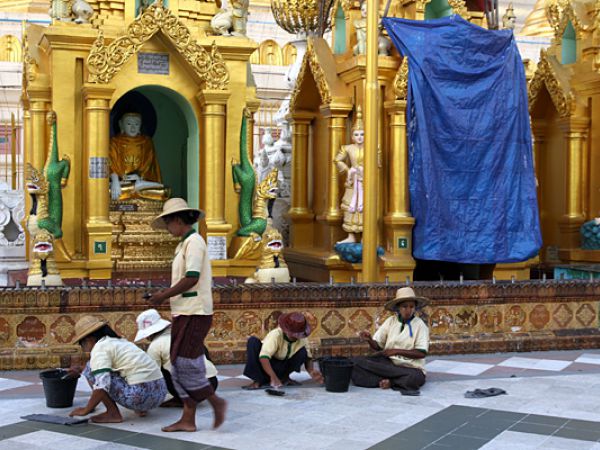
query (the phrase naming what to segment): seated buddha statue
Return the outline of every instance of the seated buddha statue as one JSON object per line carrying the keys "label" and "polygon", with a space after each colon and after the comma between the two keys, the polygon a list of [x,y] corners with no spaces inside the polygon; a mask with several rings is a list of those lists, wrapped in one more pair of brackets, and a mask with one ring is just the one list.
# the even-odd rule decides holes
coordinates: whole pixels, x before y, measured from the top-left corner
{"label": "seated buddha statue", "polygon": [[140,114],[134,113],[125,113],[119,121],[120,133],[111,138],[109,155],[110,159],[110,183],[111,199],[115,201],[136,198],[143,198],[155,200],[166,200],[168,196],[168,191],[162,183],[160,170],[152,139],[148,136],[141,134],[142,118]]}

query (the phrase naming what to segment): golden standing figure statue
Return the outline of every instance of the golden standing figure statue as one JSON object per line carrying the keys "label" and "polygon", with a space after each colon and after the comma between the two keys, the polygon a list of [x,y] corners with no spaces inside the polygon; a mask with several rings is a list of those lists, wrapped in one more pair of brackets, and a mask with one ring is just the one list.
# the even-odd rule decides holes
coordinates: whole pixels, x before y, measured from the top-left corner
{"label": "golden standing figure statue", "polygon": [[148,136],[141,135],[142,116],[137,113],[124,113],[119,122],[121,133],[110,139],[110,168],[111,172],[110,181],[111,199],[114,201],[135,198],[144,198],[156,200],[164,200],[168,198],[168,193],[161,181],[161,174],[152,139]]}
{"label": "golden standing figure statue", "polygon": [[359,242],[357,235],[363,231],[363,185],[364,163],[364,129],[362,115],[362,110],[359,105],[357,109],[356,119],[352,129],[352,138],[353,144],[343,145],[335,157],[335,162],[340,173],[346,173],[345,190],[341,204],[341,208],[344,212],[343,224],[342,228],[349,234],[345,239],[337,243],[352,243]]}

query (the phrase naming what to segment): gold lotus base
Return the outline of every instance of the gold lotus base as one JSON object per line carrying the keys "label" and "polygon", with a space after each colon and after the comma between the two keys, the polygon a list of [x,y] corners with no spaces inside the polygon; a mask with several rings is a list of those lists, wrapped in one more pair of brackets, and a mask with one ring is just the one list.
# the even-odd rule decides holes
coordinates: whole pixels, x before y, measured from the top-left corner
{"label": "gold lotus base", "polygon": [[172,237],[167,231],[151,229],[151,221],[162,212],[163,200],[132,199],[126,201],[112,202],[110,206],[110,220],[113,225],[111,258],[113,263],[113,269],[120,271],[147,269],[158,270],[162,269],[169,270],[171,266],[174,250],[180,239]]}

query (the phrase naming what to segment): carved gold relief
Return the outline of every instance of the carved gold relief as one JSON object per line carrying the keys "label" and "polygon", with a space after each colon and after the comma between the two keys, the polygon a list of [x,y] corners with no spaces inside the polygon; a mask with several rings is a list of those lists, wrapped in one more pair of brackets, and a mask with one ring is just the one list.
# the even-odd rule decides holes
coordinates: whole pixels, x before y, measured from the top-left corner
{"label": "carved gold relief", "polygon": [[589,28],[580,20],[580,19],[570,3],[565,0],[554,1],[549,3],[546,8],[546,14],[548,21],[553,29],[555,30],[555,39],[562,39],[566,28],[570,21],[577,34],[577,38],[581,38],[581,34]]}
{"label": "carved gold relief", "polygon": [[459,15],[465,19],[467,19],[467,15],[468,13],[466,4],[465,0],[448,0],[448,4],[452,9],[454,13]]}
{"label": "carved gold relief", "polygon": [[406,99],[407,95],[408,85],[408,61],[407,57],[404,57],[394,79],[393,83],[395,98],[398,99]]}
{"label": "carved gold relief", "polygon": [[301,86],[306,72],[309,67],[316,84],[321,100],[321,104],[329,104],[332,100],[330,89],[326,79],[325,73],[320,64],[317,57],[312,39],[308,39],[307,44],[307,49],[300,69],[297,77],[295,86],[290,99],[290,110],[294,111]]}
{"label": "carved gold relief", "polygon": [[89,81],[95,83],[108,83],[114,76],[133,55],[138,52],[142,45],[160,31],[171,40],[179,52],[189,63],[208,89],[226,89],[229,82],[229,74],[224,60],[214,42],[209,53],[193,39],[189,30],[171,11],[156,3],[147,9],[128,26],[126,35],[118,38],[106,46],[104,37],[101,31],[93,45],[87,60],[89,72]]}
{"label": "carved gold relief", "polygon": [[529,107],[531,112],[540,94],[542,86],[545,86],[549,93],[553,103],[561,117],[568,117],[574,112],[575,104],[575,98],[571,92],[566,92],[557,77],[548,58],[547,52],[542,50],[536,73],[530,83],[528,88],[529,100]]}
{"label": "carved gold relief", "polygon": [[309,65],[308,60],[308,56],[309,55],[305,54],[299,71],[296,80],[295,86],[290,98],[290,110],[292,111],[296,109],[296,104],[305,75]]}

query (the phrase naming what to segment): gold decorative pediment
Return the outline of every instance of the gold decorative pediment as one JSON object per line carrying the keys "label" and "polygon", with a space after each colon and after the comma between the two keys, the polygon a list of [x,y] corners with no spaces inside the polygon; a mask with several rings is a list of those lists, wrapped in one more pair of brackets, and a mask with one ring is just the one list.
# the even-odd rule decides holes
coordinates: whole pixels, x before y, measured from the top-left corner
{"label": "gold decorative pediment", "polygon": [[315,49],[313,40],[310,37],[307,41],[307,48],[302,63],[290,101],[290,110],[294,109],[306,71],[310,68],[310,71],[315,81],[322,104],[329,104],[332,100],[331,90],[328,84],[325,73],[318,59]]}
{"label": "gold decorative pediment", "polygon": [[582,38],[583,33],[589,29],[589,27],[574,8],[572,4],[565,0],[555,0],[548,3],[546,7],[546,16],[550,25],[554,30],[554,35],[557,40],[563,39],[562,38],[569,22],[573,25],[578,39]]}
{"label": "gold decorative pediment", "polygon": [[93,83],[109,83],[114,76],[133,55],[137,53],[144,44],[160,31],[171,40],[177,50],[190,65],[202,81],[205,88],[221,90],[226,89],[229,82],[229,74],[226,64],[214,41],[210,53],[206,50],[193,39],[189,30],[170,10],[163,7],[161,2],[157,2],[149,7],[128,26],[126,35],[119,37],[107,46],[101,30],[86,60],[89,72],[89,81]]}
{"label": "gold decorative pediment", "polygon": [[529,110],[532,111],[535,105],[543,87],[545,86],[560,117],[567,117],[572,115],[575,109],[575,98],[571,92],[563,87],[556,74],[549,59],[546,51],[542,49],[539,63],[534,76],[529,84],[528,90],[529,104]]}
{"label": "gold decorative pediment", "polygon": [[326,75],[318,59],[312,39],[308,39],[306,52],[312,73],[314,77],[321,100],[323,104],[331,103],[332,98],[330,89],[326,79]]}
{"label": "gold decorative pediment", "polygon": [[300,88],[303,83],[304,77],[309,66],[308,59],[307,55],[305,54],[300,68],[297,76],[295,86],[290,98],[289,108],[291,112],[296,109],[296,104],[298,97],[300,93]]}

